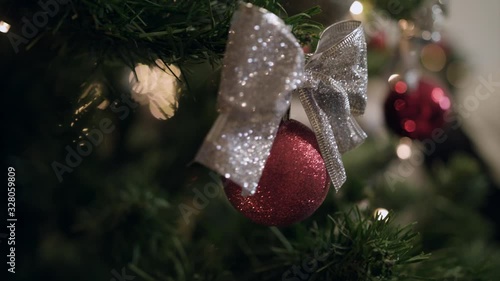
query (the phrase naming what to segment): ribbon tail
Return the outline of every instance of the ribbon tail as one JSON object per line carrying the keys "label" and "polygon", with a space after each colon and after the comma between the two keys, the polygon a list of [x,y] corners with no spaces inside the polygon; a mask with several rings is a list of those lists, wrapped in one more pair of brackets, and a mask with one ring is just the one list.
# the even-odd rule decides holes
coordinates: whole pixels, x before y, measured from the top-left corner
{"label": "ribbon tail", "polygon": [[327,116],[323,110],[319,107],[318,103],[315,99],[315,90],[311,88],[299,88],[299,98],[304,108],[313,130],[316,136],[320,150],[322,156],[328,173],[336,191],[338,191],[346,180],[346,173],[342,162],[341,155],[336,142],[334,134]]}
{"label": "ribbon tail", "polygon": [[272,114],[259,115],[251,114],[244,114],[236,109],[230,111],[221,113],[215,122],[195,158],[196,161],[215,171],[226,178],[230,179],[237,184],[241,186],[243,195],[251,195],[255,193],[266,162],[268,157],[282,117]]}
{"label": "ribbon tail", "polygon": [[349,115],[348,119],[347,124],[348,129],[347,130],[350,134],[350,144],[348,145],[346,150],[340,150],[342,154],[350,150],[355,148],[363,143],[367,136],[363,129],[361,128],[356,120],[353,115]]}
{"label": "ribbon tail", "polygon": [[313,73],[314,80],[310,79],[309,87],[299,89],[299,97],[313,128],[315,134],[328,172],[336,190],[338,190],[345,181],[346,177],[344,168],[341,157],[342,154],[356,147],[362,143],[367,136],[360,127],[350,112],[349,98],[341,86],[332,79],[328,79],[317,73]]}
{"label": "ribbon tail", "polygon": [[360,145],[367,136],[357,123],[353,116],[363,114],[366,104],[367,69],[366,64],[366,45],[361,23],[357,21],[343,21],[328,27],[322,34],[315,53],[306,65],[306,85],[298,90],[301,102],[312,125],[328,172],[336,190],[346,181],[346,175],[341,158],[342,154]]}

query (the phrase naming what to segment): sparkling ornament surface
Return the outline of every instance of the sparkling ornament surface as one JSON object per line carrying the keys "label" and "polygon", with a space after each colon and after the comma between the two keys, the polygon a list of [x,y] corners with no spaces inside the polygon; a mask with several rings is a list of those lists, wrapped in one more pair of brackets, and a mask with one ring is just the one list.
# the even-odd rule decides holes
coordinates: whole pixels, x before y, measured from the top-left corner
{"label": "sparkling ornament surface", "polygon": [[445,89],[430,79],[421,78],[414,90],[410,89],[404,80],[393,81],[391,85],[391,91],[385,102],[385,116],[388,127],[401,136],[405,136],[414,139],[422,140],[431,138],[434,130],[445,127],[445,117],[451,106],[451,101]]}
{"label": "sparkling ornament surface", "polygon": [[314,133],[304,125],[294,120],[288,120],[281,124],[258,186],[256,193],[251,196],[242,196],[242,188],[230,180],[226,179],[224,184],[226,194],[231,204],[239,211],[254,222],[265,225],[283,226],[292,224],[308,217],[321,205],[327,195],[330,183],[324,162],[320,154]]}

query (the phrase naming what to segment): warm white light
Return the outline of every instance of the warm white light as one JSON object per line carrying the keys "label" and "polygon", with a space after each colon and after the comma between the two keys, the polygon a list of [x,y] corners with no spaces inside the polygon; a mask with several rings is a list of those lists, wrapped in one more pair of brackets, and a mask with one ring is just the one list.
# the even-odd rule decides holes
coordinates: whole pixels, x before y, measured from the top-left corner
{"label": "warm white light", "polygon": [[166,120],[174,115],[177,104],[177,96],[180,92],[180,87],[178,79],[181,77],[181,71],[176,65],[165,65],[163,61],[159,59],[155,61],[156,66],[152,66],[140,64],[135,67],[135,73],[131,72],[129,75],[129,79],[131,90],[131,97],[137,102],[143,105],[148,104],[152,115],[156,118],[162,120]]}
{"label": "warm white light", "polygon": [[9,26],[11,25],[3,21],[0,21],[0,32],[5,33],[7,33],[10,29],[11,26]]}
{"label": "warm white light", "polygon": [[107,98],[106,100],[105,100],[99,104],[97,108],[103,110],[107,108],[109,106],[110,102]]}
{"label": "warm white light", "polygon": [[395,82],[400,79],[400,75],[398,74],[393,74],[388,78],[388,82],[391,83]]}
{"label": "warm white light", "polygon": [[377,208],[374,212],[374,217],[378,220],[383,220],[388,216],[389,212],[387,209],[383,208]]}
{"label": "warm white light", "polygon": [[410,145],[403,143],[404,144],[400,144],[397,146],[396,153],[398,157],[399,158],[403,160],[408,159],[411,157],[412,153]]}
{"label": "warm white light", "polygon": [[358,1],[354,1],[350,7],[350,12],[355,15],[358,15],[362,13],[363,11],[363,4]]}

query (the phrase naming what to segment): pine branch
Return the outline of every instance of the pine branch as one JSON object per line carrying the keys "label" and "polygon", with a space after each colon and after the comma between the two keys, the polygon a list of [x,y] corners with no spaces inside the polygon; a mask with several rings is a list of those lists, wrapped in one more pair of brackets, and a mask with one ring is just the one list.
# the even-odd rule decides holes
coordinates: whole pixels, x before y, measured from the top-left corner
{"label": "pine branch", "polygon": [[[40,29],[40,36],[45,38],[47,43],[59,50],[62,56],[91,55],[100,64],[118,60],[131,67],[138,63],[153,64],[156,59],[161,58],[166,64],[205,60],[212,62],[220,60],[224,53],[231,18],[240,2],[231,0],[149,0],[145,1],[129,0],[116,1],[108,0],[74,0],[67,5],[60,5],[60,10],[46,27]],[[321,26],[309,18],[320,11],[317,7],[295,16],[289,17],[277,0],[255,0],[250,2],[276,13],[292,26],[293,31],[301,42],[309,41],[319,33]],[[35,5],[30,12],[25,10],[25,14],[33,14],[41,8]],[[7,8],[16,9],[17,2],[11,2]],[[31,46],[42,42],[31,42]],[[13,26],[23,26],[14,22]]]}
{"label": "pine branch", "polygon": [[406,277],[405,272],[410,264],[417,263],[427,259],[428,255],[416,253],[415,248],[418,235],[412,229],[412,225],[401,227],[396,224],[391,216],[383,220],[378,220],[372,217],[364,217],[356,208],[348,212],[337,214],[333,217],[329,216],[326,226],[321,228],[316,224],[309,231],[300,230],[296,236],[288,241],[283,241],[282,234],[278,234],[284,246],[273,248],[274,262],[263,266],[257,269],[270,280],[279,276],[288,280],[296,280],[292,278],[300,278],[310,280],[390,280]]}

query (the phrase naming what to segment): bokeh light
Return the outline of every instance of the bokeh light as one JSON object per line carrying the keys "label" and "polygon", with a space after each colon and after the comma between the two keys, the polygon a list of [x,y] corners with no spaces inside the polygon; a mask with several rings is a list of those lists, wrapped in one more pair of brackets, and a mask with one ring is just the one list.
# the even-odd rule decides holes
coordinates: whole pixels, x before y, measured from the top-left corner
{"label": "bokeh light", "polygon": [[427,69],[434,72],[438,72],[442,70],[446,64],[446,60],[447,60],[445,52],[441,46],[437,44],[428,44],[422,48],[421,55],[421,61],[423,66]]}
{"label": "bokeh light", "polygon": [[8,30],[9,32],[11,26],[9,26],[11,25],[3,21],[0,21],[0,32],[4,33],[8,33]]}
{"label": "bokeh light", "polygon": [[389,212],[387,209],[383,208],[376,208],[374,212],[374,217],[378,220],[384,220],[388,216]]}
{"label": "bokeh light", "polygon": [[397,157],[403,160],[409,159],[410,158],[412,153],[411,152],[411,148],[409,145],[405,144],[399,144],[396,150]]}
{"label": "bokeh light", "polygon": [[396,99],[398,100],[395,100],[394,104],[394,108],[398,111],[402,110],[406,107],[406,103],[405,100],[401,99]]}
{"label": "bokeh light", "polygon": [[416,125],[415,121],[411,120],[410,120],[406,119],[408,120],[403,121],[403,126],[406,131],[412,133],[410,132],[414,132],[416,129]]}
{"label": "bokeh light", "polygon": [[408,89],[407,84],[403,81],[400,81],[396,82],[394,89],[397,93],[402,94],[406,93],[407,89]]}
{"label": "bokeh light", "polygon": [[363,7],[362,3],[358,1],[354,1],[350,7],[350,11],[352,14],[357,15],[361,14],[363,11]]}
{"label": "bokeh light", "polygon": [[407,137],[404,137],[400,139],[400,142],[396,149],[396,153],[398,157],[399,158],[403,160],[409,159],[410,158],[412,154],[412,150],[411,148],[413,143],[411,139]]}

